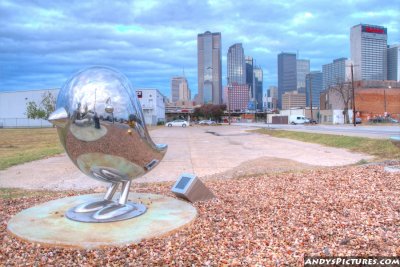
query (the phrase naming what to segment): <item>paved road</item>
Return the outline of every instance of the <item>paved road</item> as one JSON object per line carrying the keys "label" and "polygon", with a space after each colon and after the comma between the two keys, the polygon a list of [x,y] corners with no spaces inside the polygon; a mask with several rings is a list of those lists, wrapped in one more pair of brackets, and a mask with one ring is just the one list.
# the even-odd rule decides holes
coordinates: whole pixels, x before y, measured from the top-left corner
{"label": "paved road", "polygon": [[245,127],[257,127],[277,129],[281,129],[295,131],[309,132],[331,134],[351,136],[356,136],[373,138],[378,139],[388,139],[392,136],[400,136],[400,126],[372,126],[358,125],[355,127],[352,125],[284,125],[272,124],[268,125],[264,123],[236,123],[232,125],[235,125]]}
{"label": "paved road", "polygon": [[[328,147],[286,139],[277,138],[266,135],[248,132],[248,127],[232,126],[196,126],[194,127],[163,127],[152,130],[150,134],[155,142],[168,144],[168,151],[159,165],[153,170],[144,176],[133,181],[138,182],[174,181],[183,173],[193,173],[200,177],[206,177],[231,178],[227,173],[245,175],[275,171],[281,171],[318,166],[340,166],[355,163],[363,159],[370,159],[368,155],[353,153],[346,150]],[[0,187],[12,187],[58,189],[82,189],[99,187],[100,183],[83,175],[64,154],[60,156],[15,166],[0,172]]]}

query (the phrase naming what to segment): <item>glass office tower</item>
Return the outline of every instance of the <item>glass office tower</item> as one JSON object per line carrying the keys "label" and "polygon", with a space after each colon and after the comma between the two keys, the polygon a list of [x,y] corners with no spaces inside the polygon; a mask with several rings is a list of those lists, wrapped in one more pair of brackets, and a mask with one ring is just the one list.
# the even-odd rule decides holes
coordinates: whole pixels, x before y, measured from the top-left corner
{"label": "glass office tower", "polygon": [[230,84],[234,84],[234,83],[242,85],[242,84],[246,84],[246,66],[244,52],[243,48],[241,43],[237,43],[229,47],[228,53],[227,56],[227,81],[228,85]]}
{"label": "glass office tower", "polygon": [[198,98],[201,104],[205,103],[220,104],[222,103],[222,89],[221,54],[221,33],[212,33],[208,31],[202,34],[198,34],[197,40],[198,54]]}
{"label": "glass office tower", "polygon": [[286,92],[297,90],[297,61],[295,53],[285,53],[281,52],[283,53],[278,54],[278,108],[282,108],[282,95]]}

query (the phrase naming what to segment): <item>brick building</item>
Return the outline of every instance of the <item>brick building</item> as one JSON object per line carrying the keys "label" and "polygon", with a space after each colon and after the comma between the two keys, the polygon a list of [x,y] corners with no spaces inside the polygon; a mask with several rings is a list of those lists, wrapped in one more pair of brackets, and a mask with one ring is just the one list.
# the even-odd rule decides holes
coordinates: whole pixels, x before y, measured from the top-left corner
{"label": "brick building", "polygon": [[299,93],[296,89],[295,91],[285,92],[282,96],[282,109],[300,108],[304,108],[306,105],[306,94],[304,93]]}
{"label": "brick building", "polygon": [[[355,104],[357,116],[361,117],[363,121],[376,116],[382,116],[389,115],[393,118],[400,119],[400,82],[390,81],[358,81],[354,83],[355,91]],[[321,109],[336,110],[344,110],[344,102],[340,93],[333,88],[332,88],[321,93],[320,104]],[[352,110],[352,93],[351,84],[344,85],[344,95],[346,95],[350,98],[348,108]]]}
{"label": "brick building", "polygon": [[249,93],[249,85],[245,84],[241,85],[237,84],[231,84],[226,87],[227,97],[227,106],[230,111],[242,111],[247,109],[248,108],[248,104],[250,100]]}

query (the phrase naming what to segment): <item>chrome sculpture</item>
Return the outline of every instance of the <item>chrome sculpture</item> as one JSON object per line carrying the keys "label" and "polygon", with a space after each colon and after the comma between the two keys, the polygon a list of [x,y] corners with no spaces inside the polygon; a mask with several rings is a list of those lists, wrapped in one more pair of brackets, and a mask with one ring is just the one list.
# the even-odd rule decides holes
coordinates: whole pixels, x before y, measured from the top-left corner
{"label": "chrome sculpture", "polygon": [[[106,193],[104,199],[91,201],[72,208],[66,212],[66,217],[75,221],[90,222],[109,222],[129,219],[143,214],[147,208],[143,204],[128,202],[128,196],[132,179],[139,177],[154,168],[162,159],[167,149],[167,145],[159,144],[154,144],[148,133],[139,101],[129,81],[122,73],[107,67],[92,67],[81,71],[71,77],[62,88],[59,93],[55,111],[49,116],[49,121],[57,127],[59,138],[67,154],[72,161],[82,172],[90,177],[110,184]],[[121,193],[118,199],[113,199],[119,185],[121,185]]]}

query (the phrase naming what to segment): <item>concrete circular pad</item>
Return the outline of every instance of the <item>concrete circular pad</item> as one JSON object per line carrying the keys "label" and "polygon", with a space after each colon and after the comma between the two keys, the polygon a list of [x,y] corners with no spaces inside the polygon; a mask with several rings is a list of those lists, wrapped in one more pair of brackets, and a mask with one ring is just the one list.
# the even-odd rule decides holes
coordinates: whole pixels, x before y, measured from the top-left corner
{"label": "concrete circular pad", "polygon": [[8,231],[19,238],[29,241],[51,246],[85,248],[95,248],[109,246],[121,246],[133,243],[137,243],[144,239],[160,236],[177,229],[189,223],[195,219],[197,215],[197,210],[189,203],[173,198],[160,195],[137,193],[131,193],[129,199],[131,201],[145,204],[148,209],[143,215],[128,220],[109,223],[86,223],[73,221],[65,217],[64,213],[70,208],[90,200],[102,199],[103,194],[96,194],[76,196],[50,201],[28,209],[24,210],[13,217],[8,224]]}

